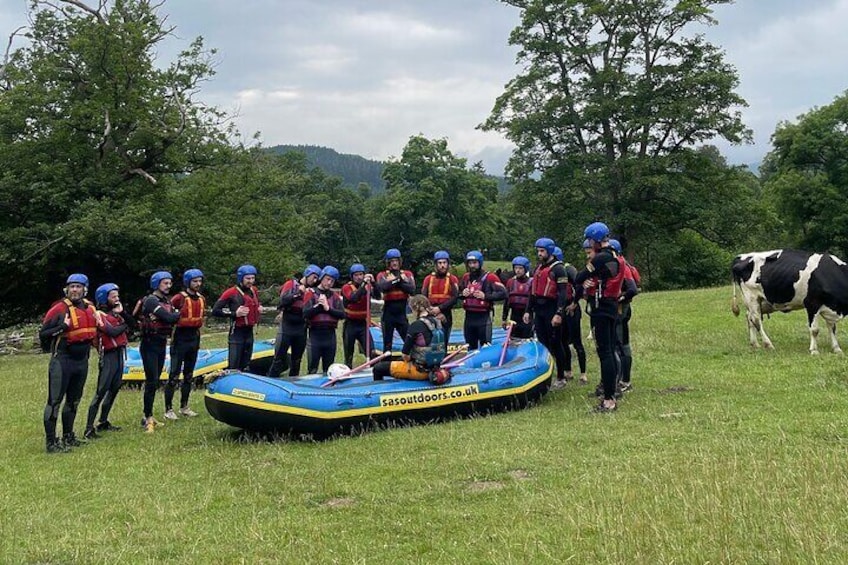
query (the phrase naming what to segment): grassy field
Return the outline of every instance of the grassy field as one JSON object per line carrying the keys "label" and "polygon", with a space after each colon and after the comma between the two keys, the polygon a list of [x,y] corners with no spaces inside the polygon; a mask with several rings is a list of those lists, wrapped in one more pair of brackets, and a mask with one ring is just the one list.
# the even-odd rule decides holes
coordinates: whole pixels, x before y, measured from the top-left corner
{"label": "grassy field", "polygon": [[[766,322],[777,352],[750,351],[743,319],[735,319],[729,311],[730,288],[646,294],[638,298],[633,322],[634,388],[613,415],[591,415],[588,387],[570,386],[528,410],[426,426],[393,429],[318,443],[290,442],[249,443],[205,414],[201,393],[192,395],[192,404],[203,416],[173,423],[148,436],[139,430],[141,392],[124,390],[118,397],[113,420],[126,428],[68,454],[48,456],[44,452],[41,416],[46,392],[46,355],[0,358],[0,380],[7,395],[0,416],[0,563],[135,563],[160,562],[259,563],[263,562],[420,563],[848,563],[848,424],[846,358],[831,354],[822,337],[820,357],[810,356],[803,314],[779,315]],[[597,380],[597,358],[590,354],[590,377]],[[93,373],[82,404],[86,406],[93,390]],[[162,393],[157,395],[156,414],[162,415]]]}

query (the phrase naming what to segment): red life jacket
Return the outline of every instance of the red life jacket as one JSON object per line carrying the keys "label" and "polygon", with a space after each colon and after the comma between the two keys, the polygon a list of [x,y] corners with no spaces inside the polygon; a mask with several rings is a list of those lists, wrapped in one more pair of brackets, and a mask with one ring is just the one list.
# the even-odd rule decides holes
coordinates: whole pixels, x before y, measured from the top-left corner
{"label": "red life jacket", "polygon": [[556,261],[537,266],[533,274],[532,295],[538,297],[549,299],[556,299],[558,291],[556,282],[551,271],[554,266],[561,263]]}
{"label": "red life jacket", "polygon": [[[347,302],[344,308],[347,319],[356,320],[365,320],[367,316],[367,309],[368,293],[363,293],[361,297],[355,303]],[[342,288],[342,294],[345,299],[349,301],[354,293],[360,289],[351,282],[347,282]]]}
{"label": "red life jacket", "polygon": [[250,293],[245,293],[240,286],[234,286],[224,291],[219,300],[231,301],[234,297],[237,305],[243,305],[248,307],[249,311],[247,316],[240,316],[235,318],[234,325],[237,327],[250,327],[254,326],[258,323],[260,316],[260,304],[255,287],[250,287]]}
{"label": "red life jacket", "polygon": [[[488,281],[492,283],[499,282],[497,277],[487,272],[482,272],[481,276],[476,281],[471,281],[469,273],[465,273],[462,278],[460,285],[463,289],[468,288],[473,292],[477,290],[484,291],[485,282]],[[489,312],[492,307],[492,303],[484,298],[480,299],[469,296],[463,299],[463,307],[466,311],[473,312]]]}
{"label": "red life jacket", "polygon": [[623,257],[613,254],[614,259],[618,264],[618,272],[615,276],[602,281],[596,276],[599,281],[599,292],[600,298],[617,301],[621,295],[624,281],[627,270],[625,262]]}
{"label": "red life jacket", "polygon": [[[108,336],[101,328],[99,333],[100,349],[105,352],[117,349],[120,347],[125,347],[128,343],[127,332],[125,331],[115,337]],[[105,312],[101,315],[105,318],[105,323],[111,326],[118,326],[125,323],[123,318],[111,312]]]}
{"label": "red life jacket", "polygon": [[[284,309],[287,313],[294,315],[303,315],[304,296],[302,295],[296,298],[289,306]],[[280,290],[280,296],[287,293],[292,293],[296,290],[296,286],[300,283],[294,280],[287,280],[282,286]]]}
{"label": "red life jacket", "polygon": [[428,297],[431,304],[435,306],[446,303],[454,296],[452,289],[458,285],[458,280],[455,275],[448,273],[442,277],[438,276],[435,272],[426,276],[422,286],[423,294]]}
{"label": "red life jacket", "polygon": [[[152,313],[147,314],[143,312],[143,304],[147,297],[140,299],[142,306],[140,309],[140,324],[143,334],[148,335],[154,335],[162,337],[167,337],[171,335],[173,328],[173,324],[164,321]],[[166,297],[164,300],[153,294],[147,296],[155,296],[160,305],[166,312],[173,312],[173,307]]]}
{"label": "red life jacket", "polygon": [[[406,301],[410,294],[396,287],[386,292],[383,293],[383,299],[385,302],[400,301]],[[377,283],[387,278],[391,271],[387,270],[377,274]],[[405,275],[408,279],[413,280],[412,272],[405,270],[400,271],[401,275]]]}
{"label": "red life jacket", "polygon": [[532,283],[532,279],[528,278],[522,281],[516,277],[512,277],[507,282],[506,287],[508,291],[508,303],[511,308],[515,310],[526,310],[528,305]]}
{"label": "red life jacket", "polygon": [[[317,295],[321,293],[326,295],[330,309],[342,309],[341,299],[337,293],[331,291],[324,293],[317,289],[308,289],[304,297],[304,307],[308,308],[316,304],[318,299]],[[317,314],[306,320],[310,328],[323,328],[336,329],[338,325],[338,319],[333,316],[327,311],[320,309]]]}
{"label": "red life jacket", "polygon": [[80,308],[75,305],[67,298],[55,303],[50,309],[45,316],[45,321],[57,316],[64,316],[64,314],[68,314],[70,318],[70,326],[61,337],[65,339],[68,344],[89,342],[93,344],[97,336],[97,320],[94,306],[90,301],[83,299],[84,307]]}
{"label": "red life jacket", "polygon": [[641,284],[641,277],[639,272],[637,268],[633,265],[628,262],[626,262],[627,267],[630,272],[630,277],[635,283],[638,288]]}
{"label": "red life jacket", "polygon": [[204,322],[204,314],[206,307],[206,303],[205,299],[201,294],[197,293],[195,298],[191,296],[188,292],[182,291],[176,295],[170,300],[173,307],[180,310],[180,317],[176,324],[177,327],[196,328],[202,327]]}

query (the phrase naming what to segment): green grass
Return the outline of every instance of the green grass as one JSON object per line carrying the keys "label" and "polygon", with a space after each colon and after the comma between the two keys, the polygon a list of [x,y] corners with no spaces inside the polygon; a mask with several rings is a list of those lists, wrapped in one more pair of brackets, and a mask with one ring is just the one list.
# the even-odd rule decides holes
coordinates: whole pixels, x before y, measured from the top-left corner
{"label": "green grass", "polygon": [[[777,315],[766,321],[776,352],[750,351],[744,319],[731,316],[728,288],[647,294],[637,298],[633,326],[634,388],[614,415],[591,415],[587,387],[571,386],[528,410],[426,426],[393,429],[318,443],[240,443],[236,434],[204,413],[201,393],[192,394],[192,404],[203,416],[168,425],[150,436],[138,430],[142,394],[124,389],[118,397],[113,420],[126,428],[66,455],[44,455],[41,418],[46,389],[46,356],[19,356],[0,359],[0,378],[6,395],[0,418],[0,562],[80,563],[157,562],[255,563],[259,562],[668,563],[840,563],[848,562],[848,424],[846,358],[831,354],[822,337],[822,356],[810,357],[804,315]],[[597,359],[590,350],[590,378],[597,379]],[[94,379],[92,372],[80,416],[91,396]],[[156,413],[161,415],[162,393],[157,395]]]}

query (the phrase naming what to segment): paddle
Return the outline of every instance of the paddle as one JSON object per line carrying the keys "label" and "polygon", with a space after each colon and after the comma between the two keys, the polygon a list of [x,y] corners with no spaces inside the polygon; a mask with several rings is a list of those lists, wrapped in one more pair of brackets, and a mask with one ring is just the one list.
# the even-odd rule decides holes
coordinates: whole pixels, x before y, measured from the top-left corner
{"label": "paddle", "polygon": [[481,351],[479,349],[470,352],[465,356],[457,360],[447,364],[440,365],[440,368],[444,369],[448,369],[457,367],[461,365],[466,361]]}
{"label": "paddle", "polygon": [[449,354],[443,359],[441,364],[443,364],[460,353],[465,351],[466,350],[468,346],[467,344],[462,344],[458,349],[453,352]]}
{"label": "paddle", "polygon": [[322,388],[328,387],[333,385],[337,382],[351,377],[356,373],[375,364],[379,361],[391,355],[391,352],[386,352],[372,359],[361,365],[349,370],[334,378],[329,379],[329,380],[321,385]]}
{"label": "paddle", "polygon": [[371,359],[371,338],[370,334],[371,318],[371,286],[366,282],[366,305],[366,320],[365,355],[366,359]]}
{"label": "paddle", "polygon": [[515,321],[510,321],[506,334],[505,339],[500,356],[499,361],[497,366],[499,367],[503,365],[505,358],[506,353],[509,345],[512,331],[515,325]]}

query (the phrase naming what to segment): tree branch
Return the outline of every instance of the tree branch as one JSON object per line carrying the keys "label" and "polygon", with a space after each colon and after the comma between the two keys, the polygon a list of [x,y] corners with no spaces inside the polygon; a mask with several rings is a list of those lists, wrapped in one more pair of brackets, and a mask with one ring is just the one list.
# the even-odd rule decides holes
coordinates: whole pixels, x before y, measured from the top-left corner
{"label": "tree branch", "polygon": [[26,26],[20,26],[10,34],[4,56],[2,65],[0,65],[0,80],[4,80],[6,74],[6,70],[10,56],[10,52],[13,40]]}
{"label": "tree branch", "polygon": [[97,9],[92,8],[79,0],[60,0],[60,1],[74,6],[92,15],[97,18],[100,23],[105,25],[106,22],[101,12],[106,3],[101,0]]}

